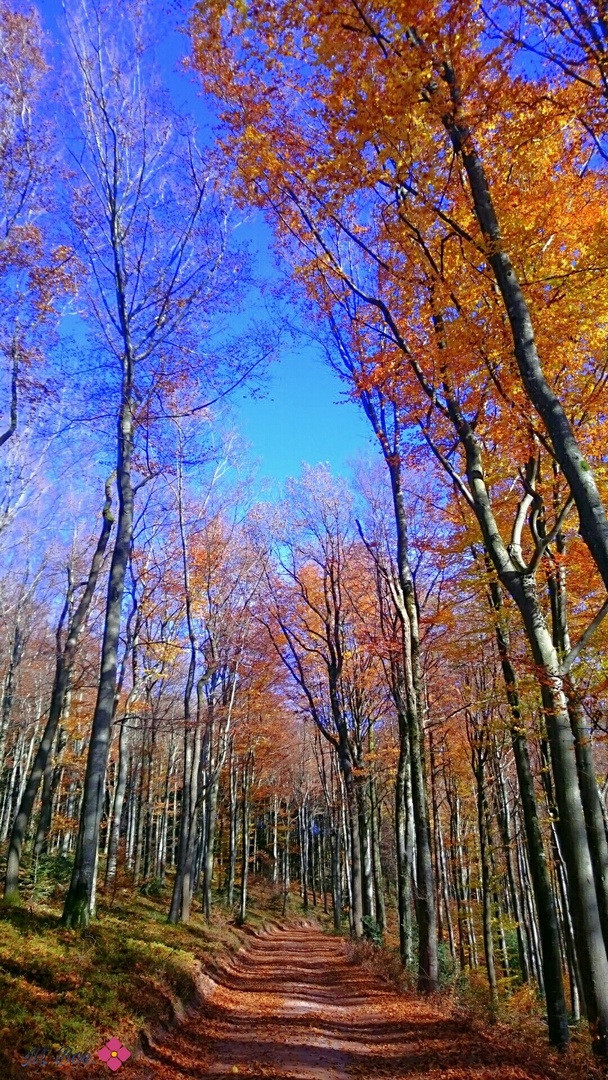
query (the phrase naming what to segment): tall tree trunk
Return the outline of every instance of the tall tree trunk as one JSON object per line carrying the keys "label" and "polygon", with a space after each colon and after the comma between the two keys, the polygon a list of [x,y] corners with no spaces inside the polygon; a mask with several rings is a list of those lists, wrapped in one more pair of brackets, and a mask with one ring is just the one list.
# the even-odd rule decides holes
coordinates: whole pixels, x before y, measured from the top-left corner
{"label": "tall tree trunk", "polygon": [[564,858],[567,865],[571,907],[578,956],[595,1051],[608,1056],[608,957],[602,934],[600,915],[576,766],[574,744],[557,653],[538,598],[534,575],[521,569],[512,548],[505,545],[496,522],[485,480],[480,446],[471,426],[461,415],[458,404],[447,388],[447,398],[449,411],[466,455],[466,467],[470,501],[479,523],[487,550],[503,587],[510,593],[520,612],[539,679],[544,712],[549,735]]}
{"label": "tall tree trunk", "polygon": [[273,856],[272,881],[275,886],[278,882],[279,871],[278,850],[278,832],[279,810],[279,802],[277,794],[273,795],[273,848],[272,846]]}
{"label": "tall tree trunk", "polygon": [[120,724],[118,770],[117,774],[109,841],[105,881],[106,887],[111,887],[116,875],[117,858],[121,823],[127,785],[128,765],[128,728],[127,721],[131,695],[129,695],[125,712]]}
{"label": "tall tree trunk", "polygon": [[358,818],[358,822],[361,846],[362,888],[363,910],[363,916],[375,922],[375,908],[371,842],[370,809],[368,794],[368,785],[360,782],[356,784]]}
{"label": "tall tree trunk", "polygon": [[390,478],[397,543],[396,559],[398,580],[391,582],[392,598],[402,623],[406,705],[416,848],[416,876],[415,907],[418,930],[418,988],[429,993],[438,988],[437,920],[424,748],[424,706],[417,597],[414,580],[409,563],[409,546],[407,513],[402,484],[401,430],[397,407],[392,402],[393,432],[390,439],[385,408],[376,410],[370,392],[363,392],[360,397],[361,403],[380,444]]}
{"label": "tall tree trunk", "polygon": [[494,765],[495,779],[497,790],[497,814],[504,856],[507,869],[508,895],[510,899],[511,910],[516,926],[520,975],[522,982],[529,982],[530,975],[528,967],[526,947],[524,936],[524,925],[520,894],[515,871],[511,817],[502,767],[495,747]]}
{"label": "tall tree trunk", "polygon": [[157,872],[161,883],[164,885],[166,878],[166,869],[168,850],[169,826],[169,813],[171,789],[171,781],[175,764],[175,750],[172,739],[168,760],[165,783],[165,791],[162,818],[162,825],[159,839],[158,852],[158,868]]}
{"label": "tall tree trunk", "polygon": [[238,834],[238,810],[237,787],[237,767],[234,755],[234,747],[231,741],[229,764],[229,849],[227,879],[226,885],[228,905],[231,909],[234,901],[234,893],[236,869]]}
{"label": "tall tree trunk", "polygon": [[499,584],[492,576],[489,586],[491,604],[496,616],[495,632],[510,714],[510,728],[527,843],[534,896],[539,918],[544,987],[546,994],[549,1038],[554,1045],[562,1047],[569,1043],[569,1033],[566,1004],[564,992],[556,905],[548,868],[536,798],[534,780],[521,713],[516,673],[509,655],[509,636]]}
{"label": "tall tree trunk", "polygon": [[333,917],[334,928],[339,932],[342,927],[342,901],[341,878],[341,845],[340,843],[341,831],[338,823],[333,823],[330,836],[331,852],[332,882],[332,895]]}
{"label": "tall tree trunk", "polygon": [[43,786],[41,794],[39,817],[32,850],[34,859],[39,858],[46,849],[52,824],[53,808],[56,804],[62,780],[63,770],[61,759],[68,742],[68,737],[65,726],[69,718],[71,702],[71,693],[69,689],[64,700],[64,705],[56,739],[56,746],[53,766],[53,755],[49,754],[43,776]]}
{"label": "tall tree trunk", "polygon": [[14,627],[8,670],[5,678],[2,699],[2,707],[0,715],[0,770],[4,765],[6,740],[9,728],[14,696],[16,674],[22,659],[24,646],[24,638],[19,622],[19,614]]}
{"label": "tall tree trunk", "polygon": [[576,944],[589,1019],[597,1049],[604,1054],[608,1051],[608,960],[602,934],[600,915],[576,766],[572,733],[553,646],[540,615],[533,604],[525,611],[535,661],[544,672],[546,682],[540,686],[548,729],[563,852],[568,872],[569,897],[575,933]]}
{"label": "tall tree trunk", "polygon": [[495,961],[493,931],[492,891],[490,852],[490,837],[488,833],[487,824],[486,766],[488,755],[489,735],[485,716],[481,721],[477,721],[469,727],[468,723],[473,768],[476,784],[477,819],[482,896],[482,924],[485,960],[490,994],[490,1006],[492,1017],[496,1018],[498,1010],[498,994]]}
{"label": "tall tree trunk", "polygon": [[216,771],[209,783],[207,790],[206,809],[207,817],[206,842],[204,856],[204,877],[203,888],[204,910],[207,923],[211,917],[211,889],[213,876],[215,836],[220,774]]}
{"label": "tall tree trunk", "polygon": [[407,721],[403,710],[398,709],[399,734],[399,756],[397,768],[395,795],[395,815],[397,874],[397,888],[400,952],[402,962],[406,967],[411,964],[413,955],[411,909],[412,896],[411,891],[411,851],[408,842],[408,791],[410,780],[409,755],[409,742],[407,732]]}
{"label": "tall tree trunk", "polygon": [[440,820],[437,836],[442,885],[442,896],[444,904],[450,951],[453,960],[456,961],[456,948],[453,923],[450,907],[450,887],[443,835]]}
{"label": "tall tree trunk", "polygon": [[283,877],[283,901],[282,910],[283,918],[286,914],[288,900],[290,892],[290,821],[291,807],[289,801],[286,804],[286,818],[285,841],[284,854]]}
{"label": "tall tree trunk", "polygon": [[[9,844],[4,892],[5,899],[10,900],[18,897],[18,873],[23,845],[29,826],[40,782],[47,768],[58,724],[61,718],[73,668],[79,638],[91,605],[113,521],[110,511],[111,496],[109,482],[106,486],[106,496],[102,514],[102,528],[92,560],[85,588],[79,603],[69,620],[66,641],[62,644],[63,627],[68,616],[73,593],[71,572],[68,577],[68,587],[64,607],[57,627],[55,672],[47,721],[13,823]],[[11,681],[15,664],[12,660],[8,677]],[[50,793],[50,774],[49,770],[47,798]]]}
{"label": "tall tree trunk", "polygon": [[371,760],[369,786],[371,834],[376,920],[379,929],[383,934],[386,927],[386,916],[384,886],[381,857],[380,840],[380,809],[377,794],[377,786],[373,756],[374,752],[373,727],[370,724],[370,754]]}
{"label": "tall tree trunk", "polygon": [[78,836],[72,876],[63,911],[62,922],[67,928],[86,927],[94,913],[91,903],[105,785],[105,780],[115,700],[117,669],[117,658],[125,580],[132,545],[134,494],[131,474],[133,446],[133,383],[132,360],[129,355],[125,360],[121,405],[118,422],[117,480],[119,503],[117,532],[110,570],[102,647],[99,685],[89,745]]}
{"label": "tall tree trunk", "polygon": [[353,769],[348,750],[342,745],[341,750],[341,763],[344,779],[344,784],[346,795],[346,808],[348,812],[350,844],[350,875],[352,922],[352,932],[356,938],[361,938],[363,934],[363,887],[362,876],[361,843],[359,824],[358,802]]}
{"label": "tall tree trunk", "polygon": [[246,917],[248,890],[250,835],[250,793],[253,765],[253,755],[250,751],[243,767],[242,786],[242,846],[241,879],[239,910],[239,923],[244,924]]}
{"label": "tall tree trunk", "polygon": [[458,90],[455,73],[449,64],[444,63],[444,77],[450,87],[455,107],[454,113],[445,112],[442,118],[455,150],[462,160],[470,185],[475,213],[484,238],[487,260],[492,268],[508,315],[519,372],[528,397],[542,419],[549,434],[555,456],[568,483],[578,511],[581,533],[597,565],[605,585],[608,590],[608,519],[592,472],[582,453],[564,407],[546,379],[538,353],[531,314],[514,266],[505,247],[484,166],[476,149],[470,129],[457,120]]}
{"label": "tall tree trunk", "polygon": [[[573,678],[569,674],[563,679],[574,742],[580,790],[586,824],[589,847],[593,865],[595,885],[605,945],[608,949],[608,841],[596,775],[591,734],[586,724],[582,703]],[[568,620],[564,565],[560,561],[547,578],[551,605],[554,644],[561,660],[570,652],[570,638]],[[558,534],[556,541],[558,556],[565,553],[565,542],[562,535]]]}
{"label": "tall tree trunk", "polygon": [[329,914],[327,890],[326,869],[327,871],[326,857],[326,842],[327,818],[324,814],[321,820],[320,831],[318,837],[318,852],[320,871],[320,885],[323,896],[323,905],[325,914]]}
{"label": "tall tree trunk", "polygon": [[303,803],[298,809],[299,851],[300,849],[300,890],[303,908],[305,912],[308,910],[308,876],[307,872],[308,858],[308,831],[306,823],[306,807]]}

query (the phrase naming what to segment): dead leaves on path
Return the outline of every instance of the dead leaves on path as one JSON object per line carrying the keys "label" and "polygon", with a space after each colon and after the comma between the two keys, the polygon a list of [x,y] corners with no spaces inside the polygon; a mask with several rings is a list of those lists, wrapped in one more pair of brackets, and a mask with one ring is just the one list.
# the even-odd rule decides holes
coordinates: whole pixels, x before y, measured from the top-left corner
{"label": "dead leaves on path", "polygon": [[309,928],[288,929],[255,939],[247,952],[239,954],[224,971],[220,985],[200,1013],[183,1024],[154,1055],[125,1067],[125,1080],[223,1080],[236,1076],[270,1080],[342,1080],[359,1077],[369,1080],[592,1080],[586,1067],[572,1054],[558,1058],[537,1035],[530,1043],[502,1024],[484,1029],[463,1018],[451,1016],[443,1003],[397,992],[347,960],[342,942]]}

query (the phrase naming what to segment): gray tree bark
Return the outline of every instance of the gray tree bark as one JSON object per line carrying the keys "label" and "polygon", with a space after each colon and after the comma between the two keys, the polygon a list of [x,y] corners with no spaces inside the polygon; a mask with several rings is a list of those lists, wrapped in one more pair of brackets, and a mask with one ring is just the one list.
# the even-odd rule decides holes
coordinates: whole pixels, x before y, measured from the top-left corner
{"label": "gray tree bark", "polygon": [[84,592],[69,622],[66,640],[63,646],[61,640],[63,624],[68,614],[73,587],[70,580],[66,601],[57,632],[57,646],[55,672],[48,717],[13,825],[9,845],[4,893],[5,900],[18,895],[18,877],[21,854],[41,779],[46,770],[59,721],[61,717],[73,667],[79,638],[90,608],[110,533],[113,520],[110,513],[111,499],[110,490],[107,484],[101,533],[93,556]]}

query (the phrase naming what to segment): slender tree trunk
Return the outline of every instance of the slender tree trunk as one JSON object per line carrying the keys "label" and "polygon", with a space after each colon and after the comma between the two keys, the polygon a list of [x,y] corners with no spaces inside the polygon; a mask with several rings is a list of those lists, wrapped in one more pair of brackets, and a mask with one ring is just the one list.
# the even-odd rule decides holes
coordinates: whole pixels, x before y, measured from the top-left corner
{"label": "slender tree trunk", "polygon": [[402,962],[407,968],[412,962],[413,954],[411,908],[412,899],[411,888],[411,853],[408,841],[408,798],[409,776],[409,744],[406,718],[402,710],[398,710],[399,732],[399,758],[397,768],[395,796],[395,817],[396,839],[398,911],[399,926],[400,952]]}
{"label": "slender tree trunk", "polygon": [[455,962],[456,959],[456,948],[453,923],[450,906],[449,882],[442,828],[440,822],[437,836],[442,885],[442,895],[444,904],[450,951],[452,957]]}
{"label": "slender tree trunk", "polygon": [[384,886],[380,846],[380,810],[378,802],[376,780],[373,763],[373,742],[372,729],[370,725],[370,752],[372,756],[371,772],[369,781],[370,815],[374,885],[376,920],[379,929],[383,934],[386,927],[386,916]]}
{"label": "slender tree trunk", "polygon": [[158,854],[158,876],[162,884],[165,885],[166,875],[167,854],[169,830],[169,813],[171,789],[171,780],[175,763],[175,751],[172,744],[170,752],[167,767],[165,786],[165,792],[162,819],[162,825],[159,839]]}
{"label": "slender tree trunk", "polygon": [[219,788],[219,772],[211,778],[207,793],[206,807],[207,817],[206,844],[204,856],[204,881],[203,885],[204,903],[205,920],[210,921],[211,913],[211,889],[213,876],[215,835],[217,815],[217,808]]}
{"label": "slender tree trunk", "polygon": [[489,845],[490,839],[487,830],[487,805],[485,771],[487,752],[487,730],[477,730],[472,745],[473,763],[476,785],[477,819],[480,860],[482,895],[482,923],[485,961],[490,994],[490,1007],[492,1016],[496,1018],[498,1010],[498,994],[494,951],[491,871]]}
{"label": "slender tree trunk", "polygon": [[350,830],[350,877],[352,897],[352,932],[356,938],[361,938],[363,934],[363,893],[361,851],[361,841],[359,827],[358,803],[351,761],[347,751],[342,747],[341,765],[343,773]]}
{"label": "slender tree trunk", "polygon": [[[597,895],[576,766],[574,743],[553,645],[547,632],[542,615],[537,611],[534,602],[523,609],[535,661],[545,673],[541,691],[550,740],[553,772],[560,825],[560,836],[568,874],[569,896],[588,1017],[597,1050],[604,1055],[608,1052],[608,959],[603,938]],[[534,593],[526,598],[534,601]]]}
{"label": "slender tree trunk", "polygon": [[524,923],[519,890],[516,877],[513,853],[513,840],[510,813],[501,763],[495,751],[495,776],[497,788],[497,800],[498,820],[507,871],[507,876],[512,912],[516,925],[520,974],[522,982],[527,983],[530,977],[528,966],[526,947],[524,937]]}
{"label": "slender tree trunk", "polygon": [[290,802],[286,803],[286,818],[285,841],[284,856],[283,879],[283,898],[282,913],[284,918],[287,911],[287,905],[290,892],[290,817],[291,811]]}
{"label": "slender tree trunk", "polygon": [[309,834],[308,839],[309,857],[310,879],[311,889],[313,897],[313,907],[316,907],[317,903],[316,876],[315,843],[315,819],[314,814],[311,814],[308,823],[308,830]]}
{"label": "slender tree trunk", "polygon": [[16,674],[23,656],[24,638],[17,618],[14,629],[8,669],[5,679],[2,700],[2,706],[0,718],[0,769],[4,767],[6,740],[9,728],[14,696]]}
{"label": "slender tree trunk", "polygon": [[352,878],[349,854],[352,844],[351,835],[349,827],[349,816],[347,813],[347,799],[342,769],[339,773],[340,787],[340,804],[341,826],[343,838],[343,844],[345,879],[348,907],[349,927],[352,935],[354,932],[353,894]]}
{"label": "slender tree trunk", "polygon": [[340,840],[341,833],[339,824],[333,824],[330,838],[331,848],[332,876],[332,894],[333,916],[334,928],[339,932],[342,927],[342,906]]}
{"label": "slender tree trunk", "polygon": [[186,840],[181,871],[181,901],[180,918],[182,922],[189,922],[195,869],[196,847],[199,837],[198,821],[203,792],[203,773],[207,747],[207,739],[203,746],[202,721],[202,686],[203,680],[199,680],[197,691],[197,717],[188,796],[189,813],[186,830]]}
{"label": "slender tree trunk", "polygon": [[516,672],[510,659],[508,629],[505,621],[500,587],[494,577],[490,582],[490,601],[496,616],[496,637],[511,719],[511,735],[527,843],[535,902],[539,917],[543,974],[543,980],[546,990],[549,1037],[554,1046],[563,1047],[570,1041],[561,962],[557,913],[547,862],[536,798],[534,780],[521,713]]}
{"label": "slender tree trunk", "polygon": [[326,833],[327,819],[325,814],[322,819],[319,840],[320,883],[323,896],[323,905],[325,914],[329,913],[327,892],[326,869]]}
{"label": "slender tree trunk", "polygon": [[574,743],[563,688],[558,657],[539,602],[534,575],[522,572],[509,549],[504,544],[495,519],[485,481],[480,447],[474,432],[461,415],[454,398],[448,395],[448,406],[465,453],[467,474],[472,506],[478,519],[486,548],[502,584],[519,608],[539,679],[545,717],[549,734],[564,857],[567,865],[571,906],[577,951],[595,1049],[604,1056],[608,1054],[608,958],[602,935],[602,929],[574,753]]}
{"label": "slender tree trunk", "polygon": [[4,895],[7,900],[18,895],[18,875],[22,849],[29,825],[39,786],[49,761],[57,727],[61,717],[74,663],[78,641],[92,601],[113,521],[110,513],[111,495],[107,485],[105,503],[102,513],[103,520],[101,532],[93,557],[85,589],[78,605],[70,620],[65,645],[61,646],[61,633],[64,622],[68,614],[73,588],[70,580],[64,608],[57,632],[56,666],[48,718],[13,825],[9,845]]}
{"label": "slender tree trunk", "polygon": [[241,879],[239,910],[239,923],[243,924],[246,919],[248,888],[250,843],[250,790],[253,766],[253,758],[251,751],[243,767],[242,788],[242,846]]}
{"label": "slender tree trunk", "polygon": [[362,888],[363,916],[375,922],[374,890],[371,843],[370,810],[368,795],[368,784],[357,783],[356,787],[357,799],[358,823],[361,845]]}
{"label": "slender tree trunk", "polygon": [[[512,262],[506,250],[484,167],[475,146],[469,129],[446,111],[442,118],[457,154],[461,156],[471,189],[475,213],[484,237],[487,260],[492,268],[507,311],[513,339],[515,355],[523,384],[530,401],[541,417],[549,434],[555,456],[568,483],[578,511],[581,533],[597,565],[605,585],[608,590],[608,519],[592,472],[581,451],[565,409],[546,379],[537,350],[531,314]],[[458,93],[454,73],[449,65],[444,65],[444,72],[456,102]]]}
{"label": "slender tree trunk", "polygon": [[238,834],[238,810],[237,787],[237,770],[234,755],[233,745],[231,743],[229,770],[229,854],[228,861],[227,894],[228,907],[232,908],[234,901],[234,892],[236,869]]}
{"label": "slender tree trunk", "polygon": [[105,880],[106,888],[111,887],[116,875],[117,858],[122,816],[127,785],[128,765],[128,735],[127,718],[130,705],[130,695],[125,712],[120,724],[118,768],[109,840]]}
{"label": "slender tree trunk", "polygon": [[[592,736],[586,725],[582,703],[573,678],[569,675],[563,680],[574,741],[579,782],[590,852],[593,864],[595,883],[605,945],[608,949],[608,841],[594,762]],[[560,560],[547,578],[551,607],[554,644],[561,660],[567,655],[571,646],[568,621],[565,570]],[[564,555],[566,545],[562,534],[558,533],[556,544],[558,556]]]}
{"label": "slender tree trunk", "polygon": [[390,478],[397,540],[396,554],[398,589],[392,588],[393,600],[402,624],[405,680],[405,690],[416,845],[416,880],[415,907],[418,926],[418,988],[431,993],[438,985],[437,920],[424,751],[422,673],[416,590],[410,566],[407,513],[403,491],[399,420],[394,407],[394,437],[390,443],[384,416],[377,413],[369,393],[362,393],[361,403],[380,443]]}
{"label": "slender tree trunk", "polygon": [[119,501],[117,534],[111,563],[106,608],[98,692],[90,738],[78,837],[71,880],[64,907],[62,922],[66,927],[85,928],[94,913],[91,902],[103,801],[116,689],[117,658],[125,580],[132,545],[134,494],[131,475],[131,464],[133,449],[133,415],[132,360],[129,355],[125,360],[121,407],[118,422],[117,482]]}
{"label": "slender tree trunk", "polygon": [[46,849],[49,834],[51,830],[53,815],[53,809],[57,804],[63,773],[63,767],[61,759],[68,742],[68,737],[64,725],[68,722],[71,703],[71,694],[69,690],[65,698],[60,724],[56,738],[55,763],[53,767],[51,753],[47,761],[43,777],[43,785],[39,818],[32,850],[32,854],[35,859],[40,857]]}
{"label": "slender tree trunk", "polygon": [[300,887],[303,909],[306,913],[308,909],[308,876],[307,872],[308,856],[308,832],[306,824],[306,807],[304,803],[298,809],[299,846],[300,850]]}
{"label": "slender tree trunk", "polygon": [[273,858],[272,881],[275,886],[278,882],[279,869],[278,850],[278,832],[279,810],[279,802],[278,797],[275,793],[273,797]]}

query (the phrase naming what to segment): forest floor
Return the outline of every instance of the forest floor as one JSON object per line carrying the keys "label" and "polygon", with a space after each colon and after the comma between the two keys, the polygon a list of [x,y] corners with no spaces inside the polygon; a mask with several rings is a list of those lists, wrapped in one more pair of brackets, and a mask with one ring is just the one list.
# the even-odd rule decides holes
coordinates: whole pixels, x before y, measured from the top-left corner
{"label": "forest floor", "polygon": [[597,1074],[575,1049],[563,1057],[551,1052],[533,1029],[516,1033],[511,1025],[484,1025],[452,1008],[442,997],[423,999],[412,993],[401,993],[364,965],[354,963],[344,942],[313,927],[303,925],[266,930],[224,965],[221,977],[199,1011],[124,1073],[136,1080],[217,1080],[236,1075],[265,1080],[345,1080],[356,1076],[379,1080],[537,1080],[579,1080]]}
{"label": "forest floor", "polygon": [[[295,896],[290,916],[283,920],[277,898],[262,892],[253,900],[247,926],[239,930],[218,903],[209,926],[197,912],[187,926],[167,924],[167,896],[152,898],[125,893],[101,901],[99,918],[82,934],[60,927],[60,906],[54,898],[16,908],[0,905],[0,1080],[31,1075],[51,1080],[91,1080],[113,1075],[95,1053],[110,1037],[118,1038],[133,1053],[117,1073],[126,1080],[216,1080],[237,1075],[266,1080],[341,1080],[345,1077],[388,1080],[598,1080],[603,1074],[590,1055],[587,1034],[576,1032],[572,1050],[562,1057],[549,1050],[537,1002],[518,1003],[515,994],[505,1001],[500,1022],[490,1025],[480,1003],[446,991],[426,999],[390,980],[399,966],[391,953],[365,944],[354,947],[303,914]],[[92,1053],[90,1064],[55,1064],[54,1057],[64,1047]],[[48,1060],[31,1059],[36,1047],[48,1047]]]}

